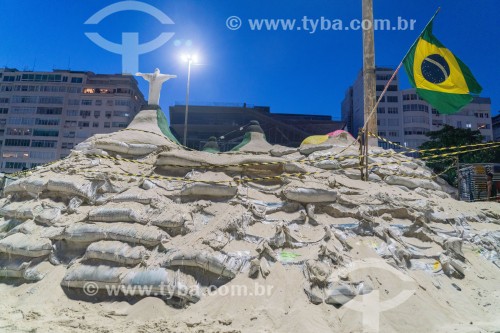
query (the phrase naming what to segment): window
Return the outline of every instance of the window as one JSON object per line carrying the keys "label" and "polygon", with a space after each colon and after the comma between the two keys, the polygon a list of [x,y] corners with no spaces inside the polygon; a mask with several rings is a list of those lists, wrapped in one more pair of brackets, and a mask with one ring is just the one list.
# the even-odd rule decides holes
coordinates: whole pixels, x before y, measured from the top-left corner
{"label": "window", "polygon": [[68,101],[68,105],[80,105],[80,100],[76,99],[69,99]]}
{"label": "window", "polygon": [[462,122],[461,121],[457,121],[457,128],[462,128]]}
{"label": "window", "polygon": [[104,122],[104,128],[110,128],[110,122]]}
{"label": "window", "polygon": [[98,128],[99,127],[99,123],[97,122],[93,122],[93,126],[94,128]]}
{"label": "window", "polygon": [[387,96],[387,102],[392,103],[397,103],[398,101],[398,96]]}
{"label": "window", "polygon": [[12,103],[37,103],[38,101],[38,97],[36,96],[13,96]]}
{"label": "window", "polygon": [[7,91],[8,92],[13,90],[13,86],[11,86],[11,85],[7,86],[4,85],[0,87],[0,91],[3,92]]}
{"label": "window", "polygon": [[10,118],[7,120],[7,124],[12,125],[33,125],[34,123],[34,119],[32,118]]}
{"label": "window", "polygon": [[405,135],[424,135],[429,132],[429,129],[423,128],[405,128]]}
{"label": "window", "polygon": [[386,132],[384,131],[378,131],[378,135],[383,137],[386,136]]}
{"label": "window", "polygon": [[6,139],[4,145],[5,146],[16,146],[29,147],[30,145],[30,140],[22,139]]}
{"label": "window", "polygon": [[102,112],[99,111],[94,111],[94,116],[96,119],[100,117],[100,113]]}
{"label": "window", "polygon": [[37,118],[35,121],[35,125],[52,126],[56,126],[60,124],[60,119],[43,119]]}
{"label": "window", "polygon": [[86,121],[79,121],[78,124],[79,127],[88,127],[90,126],[90,122]]}
{"label": "window", "polygon": [[63,137],[68,138],[75,138],[75,132],[73,131],[66,131],[63,133]]}
{"label": "window", "polygon": [[[53,152],[37,151],[33,151],[29,153],[31,159],[48,159],[52,160],[55,159],[55,153]],[[33,164],[32,165],[33,167]]]}
{"label": "window", "polygon": [[432,108],[432,114],[436,114],[438,117],[440,115],[439,111],[434,108]]}
{"label": "window", "polygon": [[395,137],[399,137],[399,132],[397,131],[389,131],[389,136]]}
{"label": "window", "polygon": [[376,77],[377,80],[388,80],[390,79],[392,75],[390,74],[377,74]]}
{"label": "window", "polygon": [[109,106],[113,106],[114,102],[113,104],[113,100],[108,100],[106,104]]}
{"label": "window", "polygon": [[388,114],[398,114],[398,108],[396,107],[388,107]]}
{"label": "window", "polygon": [[429,122],[429,121],[428,117],[420,116],[405,116],[404,121],[406,123],[417,123],[428,124]]}
{"label": "window", "polygon": [[36,113],[36,108],[16,107],[14,108],[11,109],[13,110],[9,111],[13,114],[32,114]]}
{"label": "window", "polygon": [[27,81],[46,82],[61,82],[62,80],[62,75],[58,74],[22,74],[21,79],[21,81]]}
{"label": "window", "polygon": [[21,169],[26,168],[26,163],[24,162],[6,162],[5,164],[5,168],[8,169]]}
{"label": "window", "polygon": [[490,124],[480,123],[477,124],[478,128],[479,129],[490,129]]}
{"label": "window", "polygon": [[378,126],[382,125],[382,126],[386,125],[386,119],[377,119],[377,125],[380,125]]}
{"label": "window", "polygon": [[71,83],[83,83],[83,78],[79,77],[72,77],[71,79]]}
{"label": "window", "polygon": [[110,111],[106,111],[105,114],[106,119],[107,118],[111,118],[112,114],[112,112]]}
{"label": "window", "polygon": [[36,114],[54,115],[58,115],[62,114],[62,108],[60,107],[38,107],[36,111]]}
{"label": "window", "polygon": [[380,114],[385,114],[385,108],[383,107],[377,107],[377,113]]}
{"label": "window", "polygon": [[388,119],[388,125],[391,126],[399,126],[399,119]]}
{"label": "window", "polygon": [[73,143],[65,142],[63,142],[61,146],[62,149],[73,149],[74,145]]}
{"label": "window", "polygon": [[38,129],[34,129],[33,132],[33,136],[41,136],[58,137],[59,135],[59,131],[55,130],[48,130]]}
{"label": "window", "polygon": [[403,105],[403,111],[423,111],[428,113],[428,107],[427,105],[419,104],[407,104]]}
{"label": "window", "polygon": [[131,105],[131,101],[129,100],[115,100],[115,105],[120,106],[129,106]]}
{"label": "window", "polygon": [[117,128],[125,128],[127,127],[127,123],[121,122],[113,122],[112,125],[112,127]]}
{"label": "window", "polygon": [[72,121],[66,120],[68,121],[65,121],[64,127],[67,128],[72,127],[76,127],[77,125],[77,121]]}
{"label": "window", "polygon": [[68,87],[67,90],[68,93],[81,93],[81,91],[82,91],[80,87]]}
{"label": "window", "polygon": [[89,117],[90,117],[91,113],[91,111],[87,110],[81,110],[80,112],[80,116],[84,118]]}
{"label": "window", "polygon": [[0,114],[8,114],[8,110],[10,109],[6,108],[0,108]]}
{"label": "window", "polygon": [[443,126],[443,120],[437,119],[433,119],[432,121],[432,125],[435,126]]}
{"label": "window", "polygon": [[78,116],[79,114],[78,110],[67,110],[66,112],[66,116],[73,117]]}
{"label": "window", "polygon": [[42,104],[63,104],[64,97],[50,96],[40,96],[39,99],[39,103]]}
{"label": "window", "polygon": [[15,76],[4,76],[3,79],[4,82],[14,82],[15,80]]}
{"label": "window", "polygon": [[466,128],[472,128],[472,124],[470,123],[466,123]]}
{"label": "window", "polygon": [[53,140],[33,140],[31,144],[31,147],[46,148],[55,148],[57,144],[57,141]]}
{"label": "window", "polygon": [[27,128],[7,128],[7,135],[22,136],[29,136],[32,134],[32,130]]}
{"label": "window", "polygon": [[102,104],[102,100],[96,100],[95,103],[96,106],[101,106]]}
{"label": "window", "polygon": [[113,116],[120,117],[129,117],[129,112],[123,111],[113,111]]}
{"label": "window", "polygon": [[92,105],[92,100],[82,100],[81,103],[81,105]]}
{"label": "window", "polygon": [[27,158],[29,157],[29,153],[25,152],[3,152],[2,155],[3,158]]}
{"label": "window", "polygon": [[9,98],[0,97],[0,104],[7,104],[11,101],[10,100]]}

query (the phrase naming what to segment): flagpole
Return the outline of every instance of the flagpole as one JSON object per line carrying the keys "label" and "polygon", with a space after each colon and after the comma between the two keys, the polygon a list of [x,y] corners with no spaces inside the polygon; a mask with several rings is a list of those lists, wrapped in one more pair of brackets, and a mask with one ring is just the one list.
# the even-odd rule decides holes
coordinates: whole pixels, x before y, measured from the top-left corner
{"label": "flagpole", "polygon": [[[367,129],[367,125],[370,119],[373,115],[379,104],[381,100],[387,91],[390,84],[394,79],[397,74],[401,68],[403,64],[404,60],[418,41],[420,37],[431,23],[432,23],[434,19],[440,11],[441,7],[438,7],[435,13],[425,26],[424,28],[417,38],[405,54],[401,61],[397,67],[389,80],[386,84],[369,115],[366,119],[363,127],[365,139],[365,154],[364,159],[365,157],[365,180],[368,181],[368,138],[369,134]],[[379,133],[372,133],[376,135]]]}

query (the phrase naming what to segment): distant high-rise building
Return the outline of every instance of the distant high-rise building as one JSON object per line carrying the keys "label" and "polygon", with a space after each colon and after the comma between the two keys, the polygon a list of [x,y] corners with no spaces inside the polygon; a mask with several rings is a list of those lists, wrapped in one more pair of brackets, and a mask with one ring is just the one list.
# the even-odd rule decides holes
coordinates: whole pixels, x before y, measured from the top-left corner
{"label": "distant high-rise building", "polygon": [[[493,135],[491,117],[491,98],[477,97],[459,112],[451,115],[442,115],[428,103],[421,99],[416,93],[415,89],[400,90],[398,75],[389,86],[377,109],[378,134],[395,143],[412,148],[417,148],[428,139],[425,133],[438,130],[445,124],[458,128],[469,128],[473,130],[479,130],[484,137],[484,141],[492,141]],[[363,79],[361,71],[352,86],[348,88],[346,95],[342,103],[342,121],[347,123],[349,132],[356,136],[359,128],[363,127],[364,114],[363,93]],[[376,67],[376,83],[377,97],[380,95],[395,69]],[[383,142],[378,142],[382,147],[398,149],[398,146],[390,146]]]}
{"label": "distant high-rise building", "polygon": [[493,117],[492,118],[493,136],[493,141],[500,141],[500,113]]}
{"label": "distant high-rise building", "polygon": [[[245,132],[245,127],[253,120],[259,121],[268,142],[274,144],[297,147],[306,137],[317,134],[326,134],[341,128],[341,122],[333,120],[331,116],[324,115],[294,114],[271,113],[269,107],[243,104],[237,104],[189,105],[187,147],[202,150],[207,140],[212,136],[218,137],[221,151],[227,151],[240,144]],[[177,104],[169,108],[172,133],[181,141],[184,125],[185,105]],[[221,135],[225,138],[220,139]]]}
{"label": "distant high-rise building", "polygon": [[32,167],[65,157],[75,145],[93,135],[113,132],[126,127],[140,110],[145,101],[134,77],[120,74],[113,75],[74,71],[58,70],[51,72],[31,72],[5,68],[0,70],[0,171],[9,173]]}

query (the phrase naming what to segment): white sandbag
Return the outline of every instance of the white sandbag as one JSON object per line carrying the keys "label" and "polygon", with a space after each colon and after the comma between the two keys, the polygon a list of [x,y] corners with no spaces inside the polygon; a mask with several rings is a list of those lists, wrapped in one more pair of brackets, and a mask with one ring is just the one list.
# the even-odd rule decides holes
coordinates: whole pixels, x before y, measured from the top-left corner
{"label": "white sandbag", "polygon": [[34,216],[35,221],[46,225],[52,225],[58,222],[61,217],[61,209],[56,207],[49,207],[51,208],[46,208],[41,211],[42,212],[37,212]]}
{"label": "white sandbag", "polygon": [[133,189],[127,191],[113,196],[109,201],[112,202],[116,203],[127,202],[134,202],[146,205],[150,204],[153,199],[158,197],[156,196],[158,195],[153,195],[143,190]]}
{"label": "white sandbag", "polygon": [[0,252],[7,253],[7,254],[24,256],[29,257],[39,257],[49,255],[52,251],[52,244],[50,240],[46,238],[39,238],[35,236],[31,235],[27,235],[22,233],[17,233],[0,240]]}
{"label": "white sandbag", "polygon": [[76,223],[66,228],[63,234],[54,238],[55,239],[62,239],[77,242],[94,242],[104,240],[115,240],[135,244],[139,244],[150,247],[159,245],[162,241],[170,238],[168,234],[157,227],[153,226],[147,226],[125,223],[120,223],[95,223],[91,224],[81,223]]}
{"label": "white sandbag", "polygon": [[94,282],[96,287],[103,291],[106,291],[106,286],[118,285],[121,281],[121,278],[127,270],[122,267],[112,267],[105,265],[94,266],[78,264],[75,264],[68,269],[61,283],[61,286],[73,288],[82,288],[89,282]]}
{"label": "white sandbag", "polygon": [[236,195],[238,190],[236,186],[231,186],[219,184],[195,183],[186,184],[182,189],[180,194],[183,196],[187,196],[210,197],[232,197]]}
{"label": "white sandbag", "polygon": [[40,203],[36,202],[29,201],[27,202],[13,202],[6,205],[0,208],[0,216],[11,218],[19,219],[21,220],[32,219],[36,213],[40,212],[43,209]]}
{"label": "white sandbag", "polygon": [[59,177],[49,180],[47,187],[48,191],[61,193],[66,195],[71,196],[75,195],[86,199],[92,202],[95,198],[97,187],[96,185],[89,181],[84,180],[83,178],[71,176],[62,176],[64,177]]}
{"label": "white sandbag", "polygon": [[105,150],[123,154],[139,156],[148,154],[153,152],[159,148],[155,145],[149,144],[141,144],[127,143],[119,141],[107,139],[105,140],[97,140],[95,143],[95,147]]}
{"label": "white sandbag", "polygon": [[145,214],[137,209],[121,207],[111,207],[105,206],[103,207],[99,207],[90,211],[89,214],[89,220],[99,222],[136,222],[146,224],[147,220],[142,216]]}
{"label": "white sandbag", "polygon": [[9,194],[17,192],[25,192],[38,194],[45,190],[47,187],[48,180],[46,179],[30,177],[31,178],[25,178],[17,180],[5,186],[4,190],[4,194]]}
{"label": "white sandbag", "polygon": [[96,259],[109,261],[124,265],[136,265],[142,263],[149,255],[149,253],[144,246],[130,246],[129,244],[117,241],[101,241],[90,244],[86,251],[85,256],[86,259]]}
{"label": "white sandbag", "polygon": [[19,259],[0,259],[0,277],[11,278],[23,278],[26,270],[29,267],[30,263]]}
{"label": "white sandbag", "polygon": [[131,291],[135,291],[139,296],[143,296],[143,291],[130,287],[137,286],[148,287],[150,291],[153,295],[157,294],[157,295],[169,298],[173,296],[192,302],[197,302],[200,298],[199,288],[195,279],[191,276],[180,272],[176,272],[160,267],[154,268],[136,268],[128,270],[121,282],[123,287],[128,287],[129,295]]}
{"label": "white sandbag", "polygon": [[188,227],[187,224],[192,221],[192,218],[187,210],[184,210],[179,207],[172,207],[168,206],[154,213],[150,218],[151,224],[159,227],[166,228],[179,228]]}
{"label": "white sandbag", "polygon": [[[237,264],[235,266],[235,262],[230,260],[230,257],[222,254],[213,254],[207,251],[183,250],[184,251],[179,251],[168,254],[166,261],[164,262],[162,266],[167,267],[183,266],[192,267],[196,267],[227,278],[234,278],[243,263]],[[231,266],[227,264],[231,262]]]}
{"label": "white sandbag", "polygon": [[384,178],[385,182],[390,185],[399,185],[407,187],[410,189],[421,188],[434,190],[441,191],[441,187],[436,183],[432,181],[424,179],[400,177],[400,176],[391,175]]}
{"label": "white sandbag", "polygon": [[282,191],[286,198],[290,200],[295,201],[306,203],[334,202],[337,197],[337,192],[332,190],[319,189],[313,188],[289,187]]}
{"label": "white sandbag", "polygon": [[19,220],[13,219],[6,219],[0,218],[0,233],[3,232],[9,232],[10,230],[23,223],[24,222]]}

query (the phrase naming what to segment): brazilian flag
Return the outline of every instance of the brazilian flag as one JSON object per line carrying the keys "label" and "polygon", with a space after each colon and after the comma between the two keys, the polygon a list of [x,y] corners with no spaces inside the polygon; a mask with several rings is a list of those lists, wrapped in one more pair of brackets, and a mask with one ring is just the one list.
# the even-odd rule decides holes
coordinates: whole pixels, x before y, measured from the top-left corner
{"label": "brazilian flag", "polygon": [[463,107],[471,102],[473,98],[472,94],[478,94],[482,91],[482,87],[478,83],[467,66],[441,43],[432,33],[433,20],[431,21],[422,33],[409,52],[403,61],[407,73],[411,84],[416,90],[418,95],[430,104],[442,114],[451,114],[457,112]]}

